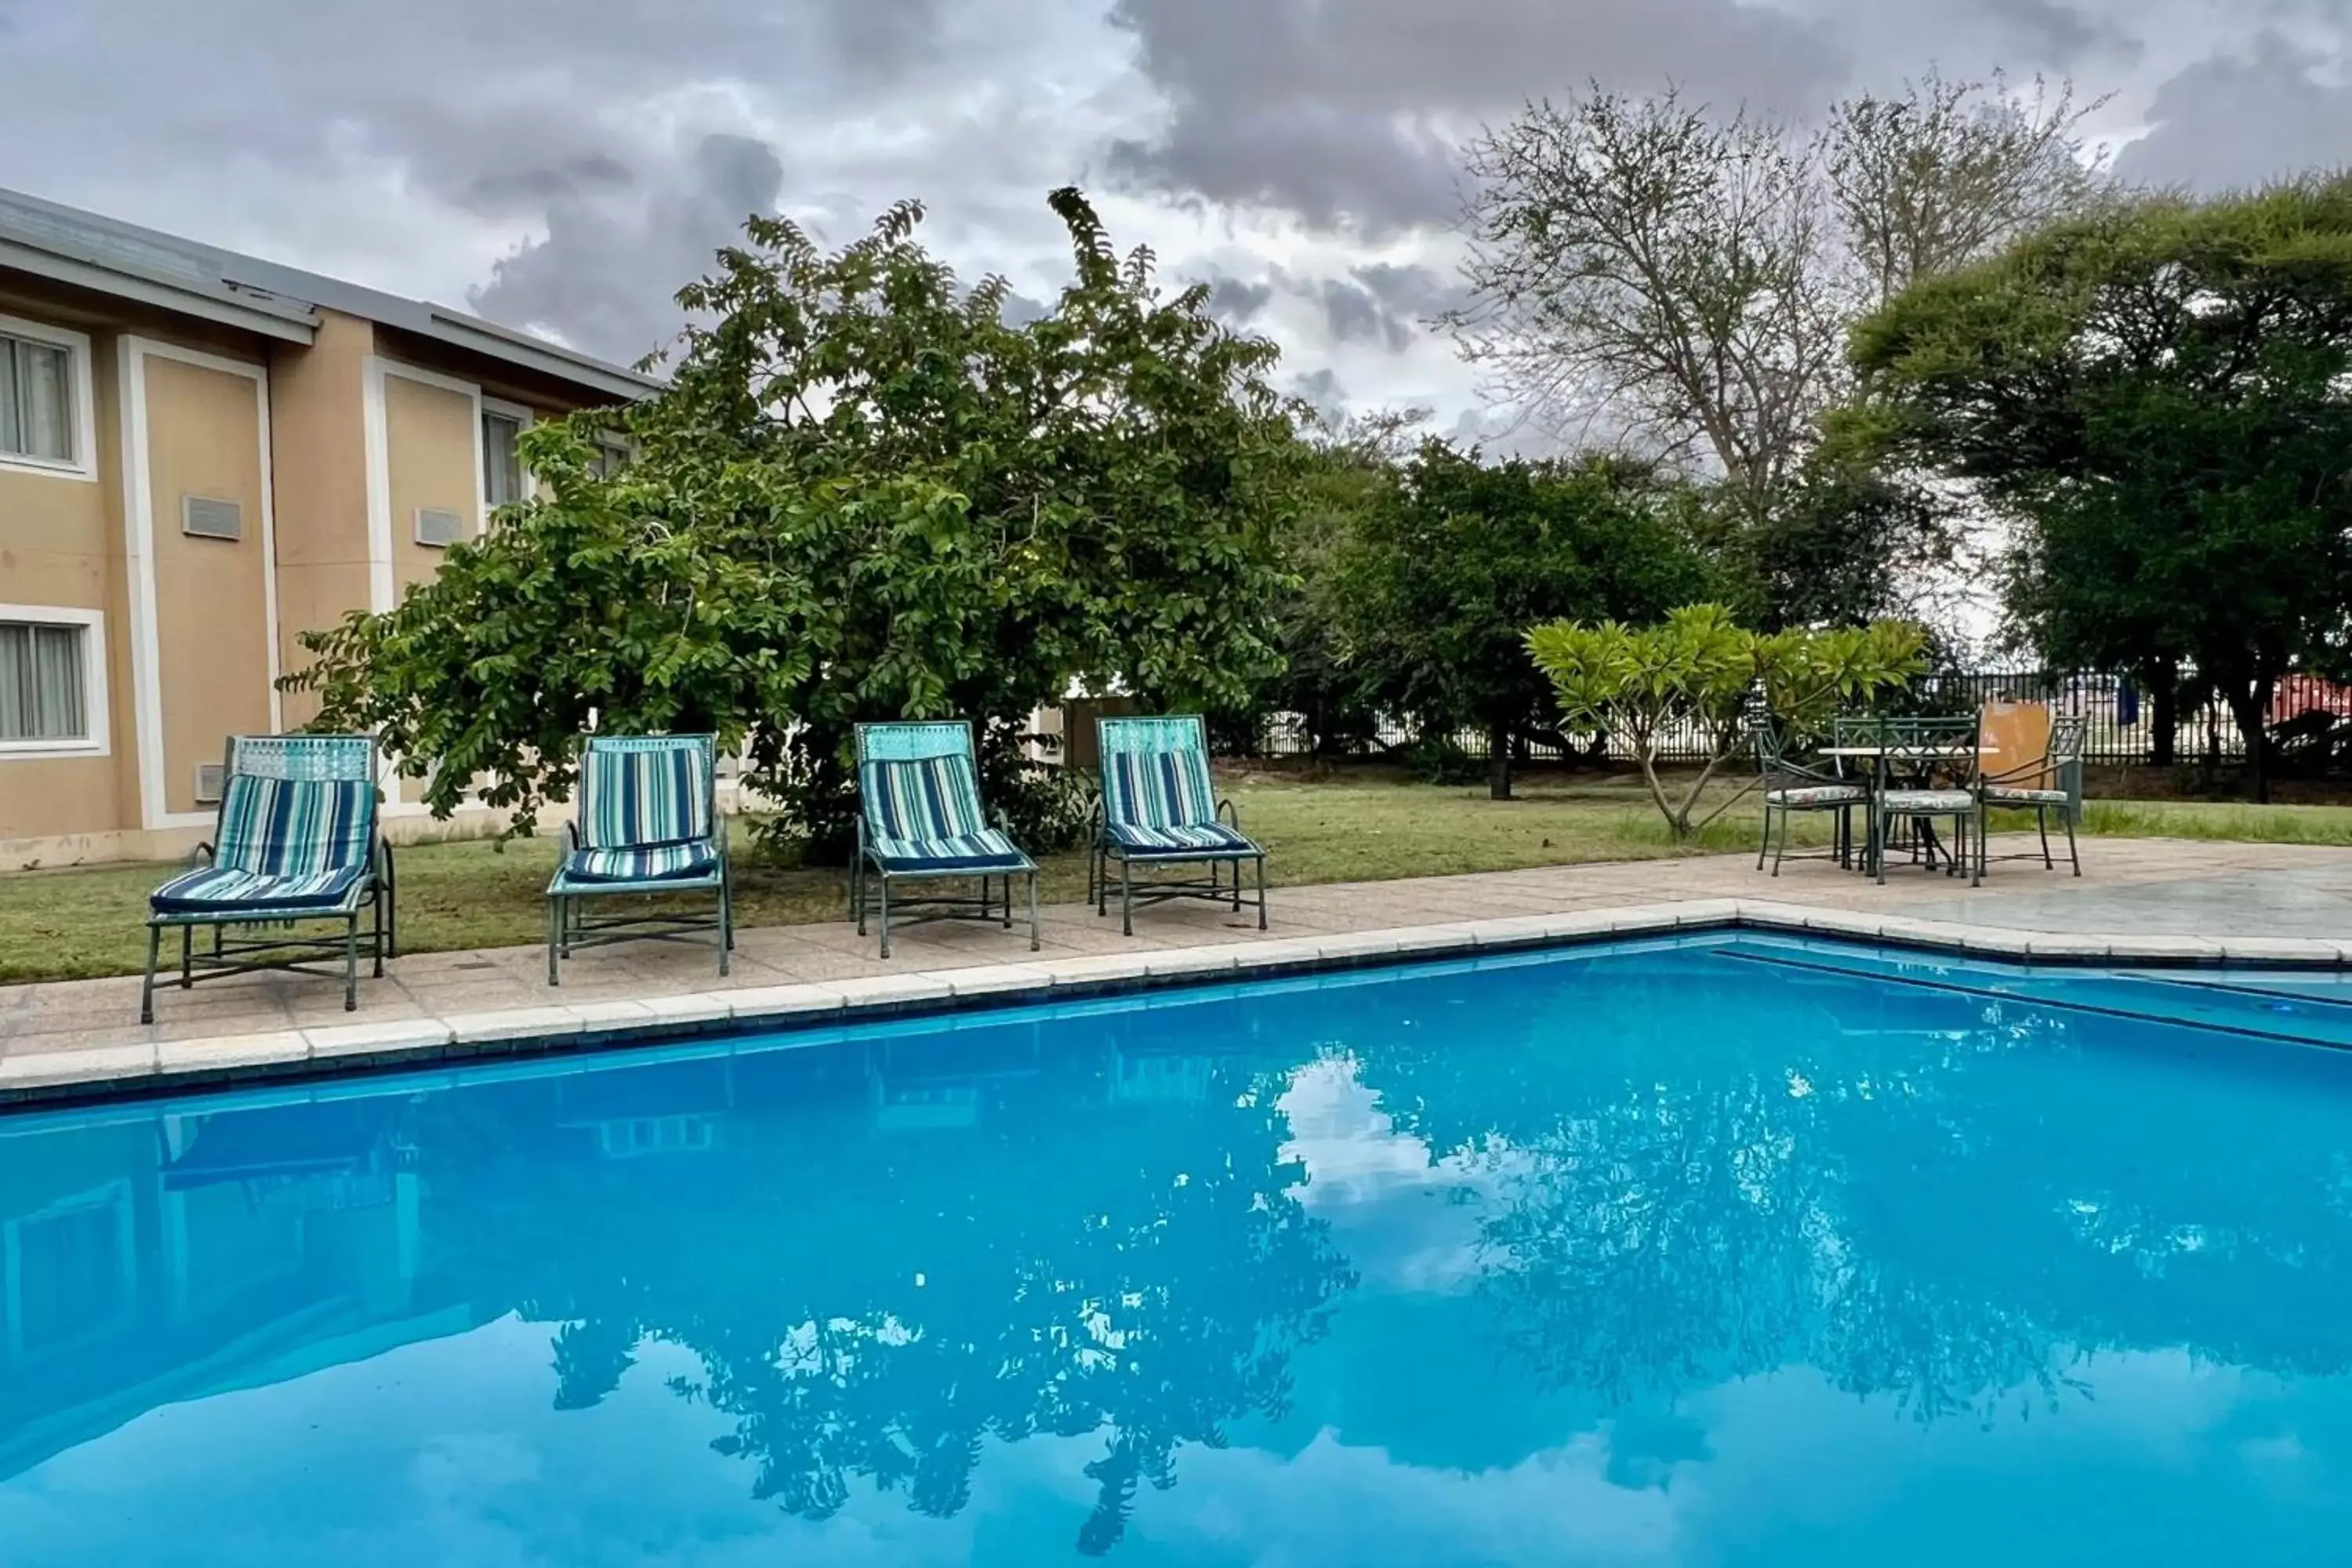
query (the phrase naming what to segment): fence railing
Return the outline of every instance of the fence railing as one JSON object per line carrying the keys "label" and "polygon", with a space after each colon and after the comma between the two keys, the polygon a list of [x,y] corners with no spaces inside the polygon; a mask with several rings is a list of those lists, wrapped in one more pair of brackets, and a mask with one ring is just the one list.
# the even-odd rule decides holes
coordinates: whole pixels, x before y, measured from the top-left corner
{"label": "fence railing", "polygon": [[[1908,688],[1906,707],[1923,712],[1969,712],[1995,699],[2049,702],[2054,715],[2080,718],[2085,722],[2084,760],[2101,765],[2139,765],[2156,761],[2156,728],[2148,693],[2126,677],[2092,672],[2019,669],[1943,672],[1921,677]],[[2175,730],[2175,761],[2190,763],[2210,755],[2230,762],[2242,761],[2245,747],[2237,722],[2224,703],[2217,700],[2182,705]],[[2298,674],[2281,680],[2269,716],[2274,727],[2319,712],[2352,723],[2352,688]],[[1527,760],[1546,763],[1570,756],[1626,760],[1605,736],[1551,733],[1527,741]],[[1372,756],[1402,753],[1432,737],[1400,717],[1383,717],[1369,738],[1337,749],[1340,755]],[[1306,755],[1315,748],[1302,715],[1277,711],[1265,717],[1259,745],[1265,754],[1279,757]],[[1662,754],[1668,761],[1697,760],[1706,754],[1702,738],[1695,732],[1668,737]],[[1483,729],[1465,729],[1446,736],[1464,756],[1484,761],[1490,742]]]}

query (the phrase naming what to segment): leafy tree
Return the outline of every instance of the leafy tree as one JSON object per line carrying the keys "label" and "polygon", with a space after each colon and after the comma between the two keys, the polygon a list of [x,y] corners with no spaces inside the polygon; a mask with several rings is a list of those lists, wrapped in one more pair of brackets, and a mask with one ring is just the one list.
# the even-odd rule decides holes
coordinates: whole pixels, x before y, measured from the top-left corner
{"label": "leafy tree", "polygon": [[1845,420],[1891,457],[1961,480],[2021,528],[2007,594],[2016,621],[2053,659],[2160,672],[2184,655],[2227,701],[2245,739],[2254,795],[2267,798],[2271,694],[2280,676],[2295,666],[2341,667],[2352,595],[2352,486],[2343,460],[2352,440],[2352,180],[2329,176],[2205,205],[2173,196],[2147,197],[2048,229],[1974,270],[1916,286],[1863,325],[1853,339],[1869,400]]}
{"label": "leafy tree", "polygon": [[1696,591],[1704,577],[1696,552],[1675,530],[1647,470],[1615,461],[1486,463],[1478,453],[1427,441],[1358,514],[1332,564],[1329,606],[1344,630],[1349,664],[1364,692],[1433,731],[1476,725],[1489,736],[1489,793],[1508,799],[1513,750],[1530,731],[1544,728],[1549,686],[1526,652],[1524,627],[1548,616],[1649,616]]}
{"label": "leafy tree", "polygon": [[[1690,605],[1675,611],[1658,625],[1637,627],[1609,621],[1593,626],[1563,621],[1536,626],[1525,636],[1535,662],[1552,683],[1561,710],[1572,727],[1605,730],[1632,748],[1652,797],[1676,838],[1688,837],[1728,806],[1728,800],[1696,823],[1692,818],[1708,784],[1748,738],[1752,700],[1759,689],[1771,716],[1793,732],[1817,731],[1840,704],[1869,701],[1886,689],[1902,684],[1921,669],[1927,637],[1919,627],[1897,622],[1822,630],[1794,628],[1762,636],[1741,627],[1721,605]],[[1696,736],[1706,753],[1699,772],[1674,795],[1657,769],[1665,743]]]}
{"label": "leafy tree", "polygon": [[1283,581],[1273,541],[1292,502],[1299,455],[1286,405],[1267,383],[1274,346],[1228,332],[1207,315],[1205,287],[1163,297],[1144,250],[1121,258],[1077,191],[1050,198],[1071,237],[1076,276],[1042,319],[1009,322],[1003,279],[967,287],[916,241],[921,208],[902,204],[857,243],[826,253],[789,220],[760,217],[679,300],[693,315],[667,390],[625,415],[639,457],[617,477],[596,473],[583,426],[534,429],[525,451],[546,493],[507,510],[486,538],[452,549],[440,574],[394,609],[305,639],[318,661],[294,679],[322,693],[322,722],[374,727],[442,814],[475,779],[527,829],[542,799],[563,799],[583,729],[710,728],[749,755],[748,783],[783,805],[783,827],[837,852],[849,820],[849,729],[862,720],[965,716],[976,721],[985,787],[1049,840],[1054,806],[1025,776],[1019,746],[1032,711],[1079,681],[1119,683],[1151,702],[1233,709],[1277,665],[1268,613]]}
{"label": "leafy tree", "polygon": [[[1675,89],[1640,99],[1590,89],[1561,104],[1538,103],[1469,145],[1472,306],[1452,319],[1465,354],[1487,371],[1496,395],[1582,443],[1594,435],[1720,482],[1726,529],[1756,535],[1727,554],[1757,569],[1744,597],[1771,624],[1806,622],[1821,608],[1812,581],[1788,569],[1809,558],[1848,563],[1943,549],[1942,514],[1900,487],[1857,490],[1808,467],[1821,416],[1851,384],[1843,346],[1853,321],[1913,281],[1969,263],[2042,221],[2088,204],[2103,186],[2078,133],[2084,114],[2065,86],[2018,95],[2003,81],[1948,80],[1932,72],[1892,96],[1859,95],[1832,106],[1823,131],[1810,136],[1783,122],[1689,102]],[[1838,581],[1843,616],[1885,614],[1886,578]]]}

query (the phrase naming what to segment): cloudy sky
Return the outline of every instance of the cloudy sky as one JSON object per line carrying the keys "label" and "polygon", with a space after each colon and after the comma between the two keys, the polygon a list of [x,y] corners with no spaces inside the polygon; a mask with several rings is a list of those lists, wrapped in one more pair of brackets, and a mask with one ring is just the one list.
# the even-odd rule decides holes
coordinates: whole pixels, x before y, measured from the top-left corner
{"label": "cloudy sky", "polygon": [[2116,95],[2094,123],[2131,177],[2220,188],[2301,164],[2352,161],[2352,0],[0,0],[0,184],[399,292],[463,306],[618,359],[633,359],[674,329],[668,297],[751,208],[782,209],[841,241],[900,196],[927,202],[929,242],[971,273],[1003,270],[1024,294],[1048,298],[1065,266],[1044,193],[1071,181],[1092,192],[1122,243],[1149,242],[1174,278],[1213,282],[1223,311],[1281,341],[1293,384],[1331,408],[1429,405],[1444,427],[1475,428],[1474,379],[1420,322],[1448,302],[1455,258],[1453,148],[1468,130],[1590,78],[1629,91],[1676,79],[1696,96],[1803,117],[1843,89],[1891,83],[1934,62],[1948,74],[2071,75],[2085,96]]}

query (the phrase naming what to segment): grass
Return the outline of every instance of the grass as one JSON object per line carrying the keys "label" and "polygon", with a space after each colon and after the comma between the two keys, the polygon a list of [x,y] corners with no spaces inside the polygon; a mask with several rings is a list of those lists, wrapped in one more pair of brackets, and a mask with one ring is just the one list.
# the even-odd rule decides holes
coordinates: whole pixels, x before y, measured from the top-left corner
{"label": "grass", "polygon": [[[1255,773],[1225,781],[1246,827],[1269,848],[1269,881],[1291,885],[1381,879],[1607,860],[1632,860],[1752,847],[1757,828],[1753,799],[1742,800],[1692,844],[1675,844],[1636,779],[1618,774],[1531,780],[1515,803],[1491,803],[1482,789],[1424,785],[1391,776],[1354,774],[1326,782]],[[136,973],[143,960],[144,899],[167,868],[135,865],[0,874],[0,983]],[[544,940],[543,890],[554,863],[553,839],[496,845],[479,841],[415,845],[398,850],[400,942],[406,952],[528,944]],[[2094,802],[2085,825],[2090,835],[2352,845],[2352,806],[2254,806],[2176,802]],[[844,920],[847,885],[841,871],[765,867],[739,858],[738,918],[745,927]],[[1045,858],[1040,895],[1048,901],[1083,897],[1086,858],[1075,852]],[[1801,821],[1797,841],[1820,843],[1824,825]]]}

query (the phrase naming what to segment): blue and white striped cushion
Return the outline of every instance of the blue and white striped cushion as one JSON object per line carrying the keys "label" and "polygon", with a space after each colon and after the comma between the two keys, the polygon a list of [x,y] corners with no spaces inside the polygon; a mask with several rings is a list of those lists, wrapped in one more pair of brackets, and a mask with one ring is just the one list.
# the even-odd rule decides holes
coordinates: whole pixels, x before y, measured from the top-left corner
{"label": "blue and white striped cushion", "polygon": [[1029,868],[1029,860],[1001,830],[984,828],[973,833],[935,837],[874,837],[869,841],[869,849],[890,870],[941,869],[992,870]]}
{"label": "blue and white striped cushion", "polygon": [[861,767],[860,794],[869,840],[877,845],[887,841],[948,841],[988,834],[979,800],[976,779],[969,755],[948,754],[911,760],[868,761]]}
{"label": "blue and white striped cushion", "polygon": [[564,880],[589,883],[626,883],[646,881],[698,879],[715,874],[719,861],[714,846],[706,842],[625,848],[589,848],[573,851],[563,867]]}
{"label": "blue and white striped cushion", "polygon": [[374,784],[365,780],[297,780],[240,774],[232,776],[225,787],[213,866],[272,877],[304,877],[347,868],[365,868],[370,857],[373,834]]}
{"label": "blue and white striped cushion", "polygon": [[587,848],[625,848],[683,844],[711,837],[709,816],[710,754],[707,739],[697,736],[667,741],[630,739],[626,744],[590,744],[582,763],[582,802],[578,826],[582,844]]}
{"label": "blue and white striped cushion", "polygon": [[1107,835],[1114,844],[1137,856],[1172,855],[1256,854],[1256,845],[1237,830],[1223,824],[1210,822],[1160,827],[1114,823],[1106,825]]}
{"label": "blue and white striped cushion", "polygon": [[1206,761],[1200,750],[1141,750],[1106,753],[1102,764],[1105,816],[1108,826],[1159,829],[1213,823],[1216,813]]}
{"label": "blue and white striped cushion", "polygon": [[223,866],[202,867],[172,879],[151,896],[151,907],[158,914],[218,913],[238,909],[327,910],[341,909],[368,868],[363,863],[302,874],[273,875]]}

